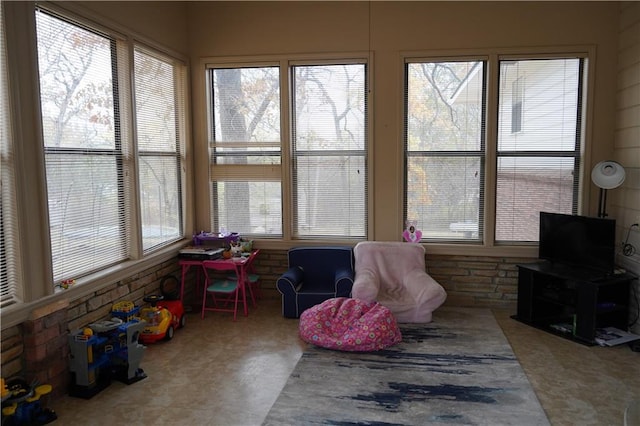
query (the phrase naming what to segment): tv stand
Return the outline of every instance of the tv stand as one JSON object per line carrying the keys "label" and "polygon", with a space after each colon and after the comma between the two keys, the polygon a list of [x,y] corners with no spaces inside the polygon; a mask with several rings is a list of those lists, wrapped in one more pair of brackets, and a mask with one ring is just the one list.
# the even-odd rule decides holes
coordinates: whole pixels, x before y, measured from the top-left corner
{"label": "tv stand", "polygon": [[621,273],[606,275],[590,274],[585,270],[572,267],[555,265],[547,262],[518,265],[518,288],[517,313],[513,318],[524,323],[586,345],[595,345],[596,328],[615,327],[626,331],[628,326],[628,315],[629,285],[637,276],[629,273]]}

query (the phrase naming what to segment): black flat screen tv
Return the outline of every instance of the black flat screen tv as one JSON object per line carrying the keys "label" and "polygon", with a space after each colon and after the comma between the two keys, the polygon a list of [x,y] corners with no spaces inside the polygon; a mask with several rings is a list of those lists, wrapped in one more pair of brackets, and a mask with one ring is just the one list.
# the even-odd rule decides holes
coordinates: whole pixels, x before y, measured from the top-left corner
{"label": "black flat screen tv", "polygon": [[539,258],[561,266],[569,266],[591,271],[595,274],[607,275],[614,273],[615,263],[615,220],[574,215],[544,212],[540,212]]}

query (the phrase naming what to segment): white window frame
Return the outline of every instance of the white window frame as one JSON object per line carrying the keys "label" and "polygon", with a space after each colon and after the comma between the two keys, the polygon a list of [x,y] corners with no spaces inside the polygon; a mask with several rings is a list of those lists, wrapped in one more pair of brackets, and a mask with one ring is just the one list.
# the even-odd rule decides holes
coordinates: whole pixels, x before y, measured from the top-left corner
{"label": "white window frame", "polygon": [[[343,238],[349,240],[359,240],[367,238],[368,207],[367,198],[367,191],[369,183],[369,171],[367,165],[367,140],[369,135],[367,123],[370,121],[368,115],[369,105],[368,86],[369,82],[367,76],[369,69],[367,60],[337,60],[308,62],[310,61],[289,61],[289,74],[291,78],[290,86],[295,89],[295,80],[294,73],[295,67],[313,66],[356,65],[362,65],[365,73],[364,90],[364,119],[365,123],[363,129],[365,136],[364,146],[362,150],[355,149],[347,150],[306,150],[299,147],[294,139],[291,144],[292,166],[292,177],[293,189],[292,198],[294,218],[292,225],[293,238],[298,240]],[[317,229],[306,234],[302,232],[303,221],[298,206],[301,202],[298,198],[299,191],[296,186],[299,182],[296,168],[304,159],[317,158],[327,156],[337,156],[363,160],[363,170],[356,173],[364,173],[364,199],[363,204],[364,210],[363,225],[364,233],[360,235],[341,236],[324,234]],[[296,117],[292,111],[290,120],[293,128]],[[295,94],[291,94],[293,105]]]}
{"label": "white window frame", "polygon": [[[175,172],[178,186],[175,190],[178,195],[178,236],[165,236],[163,240],[149,247],[144,247],[144,241],[140,242],[144,253],[149,253],[184,238],[186,203],[184,186],[185,178],[185,146],[187,139],[187,109],[185,103],[186,94],[188,89],[186,76],[187,68],[183,62],[167,54],[152,48],[142,42],[134,41],[133,50],[149,56],[172,66],[174,83],[174,109],[175,128],[172,136],[175,137],[175,150],[160,150],[156,149],[147,151],[142,149],[138,140],[140,130],[136,123],[138,118],[135,106],[136,97],[135,80],[133,90],[134,108],[132,108],[134,134],[137,156],[139,167],[143,158],[149,158],[154,159],[165,158],[174,159],[176,166]],[[145,210],[139,195],[136,200],[140,206],[140,215]],[[138,194],[140,194],[142,185],[138,183]],[[141,227],[144,228],[144,220],[140,219]],[[133,65],[135,76],[135,59]]]}
{"label": "white window frame", "polygon": [[[281,199],[281,210],[284,210],[282,203],[282,195],[284,191],[282,186],[283,176],[283,154],[282,149],[287,132],[283,126],[283,93],[285,89],[282,84],[285,79],[282,74],[282,62],[274,59],[259,61],[234,61],[228,62],[224,61],[211,63],[206,66],[207,115],[209,124],[207,134],[209,166],[209,205],[211,213],[209,216],[210,230],[225,232],[235,232],[239,230],[227,229],[231,226],[214,213],[217,202],[217,184],[237,182],[244,183],[259,182],[267,184],[271,182],[280,183]],[[274,68],[278,70],[280,124],[280,140],[267,142],[263,141],[219,141],[215,140],[213,100],[213,79],[211,74],[216,70],[229,69],[245,69],[248,68]],[[246,149],[246,156],[259,155],[260,148],[271,148],[267,155],[280,159],[274,164],[218,164],[216,160],[237,156],[233,154],[226,154],[222,152],[226,148],[236,149],[237,148]],[[260,234],[259,238],[280,238],[279,235]],[[221,153],[219,155],[217,149],[221,149]],[[285,230],[281,225],[282,233]]]}
{"label": "white window frame", "polygon": [[[538,222],[540,210],[569,214],[578,214],[580,201],[580,187],[584,184],[583,161],[585,140],[583,123],[585,119],[585,98],[588,92],[587,82],[585,78],[589,61],[582,55],[565,55],[551,56],[541,54],[523,58],[512,55],[503,55],[498,58],[498,70],[509,70],[511,62],[524,62],[539,63],[559,61],[566,73],[567,66],[565,62],[577,61],[575,95],[576,109],[569,110],[574,121],[572,128],[566,120],[535,117],[535,111],[526,111],[523,104],[521,115],[522,128],[515,135],[511,130],[511,104],[506,96],[504,106],[498,105],[499,110],[508,111],[503,127],[507,130],[501,134],[499,129],[496,144],[496,174],[500,174],[500,161],[503,160],[516,170],[513,175],[513,181],[496,176],[496,212],[495,219],[501,223],[503,235],[510,235],[509,239],[498,237],[499,230],[497,223],[493,237],[496,244],[501,245],[524,244],[538,244]],[[507,188],[517,188],[525,182],[536,181],[541,173],[523,169],[523,164],[533,163],[538,167],[544,166],[546,181],[539,185],[555,185],[554,190],[539,186],[537,191],[523,191],[528,195],[515,197],[508,203],[513,207],[501,209],[497,185],[506,184]],[[526,143],[527,151],[516,148],[518,138],[523,136],[541,139],[562,140],[564,149],[560,150],[558,146],[540,148],[537,143],[530,142]],[[573,87],[569,90],[562,86],[565,91],[554,89],[553,96],[563,100],[562,105],[566,102],[571,102],[566,93],[573,93]],[[547,133],[546,128],[561,123],[562,132],[554,131],[551,135]],[[534,77],[519,77],[522,83],[521,90],[526,93],[525,83],[531,83]],[[565,179],[572,184],[562,184],[556,171],[561,169],[566,173]],[[557,196],[568,187],[572,195],[570,200]],[[558,164],[573,162],[573,168],[569,173],[565,167],[559,168]],[[505,138],[504,145],[513,145],[512,149],[500,148],[500,137]],[[530,91],[530,95],[541,98],[544,92]],[[506,89],[507,84],[500,79],[499,92]],[[556,111],[564,112],[562,107],[556,105]],[[536,101],[532,100],[527,106],[531,108]],[[503,193],[516,192],[511,189]],[[507,212],[502,218],[500,212]],[[564,76],[559,82],[565,83]],[[524,224],[531,225],[523,229]],[[498,124],[502,115],[499,113]],[[546,86],[541,90],[549,90]],[[563,191],[557,192],[560,187]]]}
{"label": "white window frame", "polygon": [[[348,52],[343,53],[312,55],[275,55],[240,57],[218,57],[202,58],[201,63],[202,74],[201,86],[205,95],[201,97],[202,110],[206,112],[206,116],[202,121],[206,124],[206,128],[199,129],[202,137],[206,139],[209,152],[208,171],[208,178],[213,186],[216,178],[230,177],[248,180],[264,179],[281,182],[282,192],[282,237],[271,237],[261,235],[251,239],[264,241],[275,248],[281,243],[288,248],[289,242],[306,240],[311,241],[352,244],[354,240],[367,239],[367,235],[372,235],[373,207],[371,200],[371,184],[365,185],[366,223],[364,237],[352,238],[342,236],[318,237],[300,237],[296,234],[294,220],[295,215],[293,173],[294,156],[291,138],[291,99],[290,70],[293,65],[312,65],[362,63],[366,68],[366,87],[370,87],[372,77],[370,52]],[[280,67],[281,143],[281,161],[279,166],[241,165],[226,166],[215,168],[211,161],[211,150],[215,143],[212,139],[212,109],[210,70],[217,68],[234,68],[268,66]],[[372,109],[369,98],[367,107],[366,130],[367,138],[364,156],[366,165],[371,164],[371,125]],[[215,231],[218,223],[214,218],[212,203],[209,202],[206,211],[201,208],[198,212],[209,220],[211,229]],[[367,170],[368,181],[371,181],[370,170]],[[211,187],[209,193],[210,200],[213,195]]]}
{"label": "white window frame", "polygon": [[5,30],[6,26],[3,3],[0,6],[0,73],[3,73],[0,77],[0,124],[0,152],[1,162],[0,166],[2,191],[0,205],[0,307],[5,307],[21,302],[23,298],[23,289],[18,283],[22,281],[20,275],[21,270],[20,241],[18,230],[18,216],[16,182],[16,148],[12,120],[10,97],[9,73],[7,71],[7,54]]}
{"label": "white window frame", "polygon": [[[478,149],[470,150],[444,151],[440,150],[408,151],[408,117],[405,115],[405,131],[403,138],[404,178],[405,185],[403,193],[404,205],[403,218],[405,224],[413,224],[419,229],[423,227],[420,223],[420,219],[409,215],[408,203],[409,161],[415,158],[444,158],[477,161],[479,165],[478,177],[479,203],[477,207],[478,223],[455,222],[450,225],[450,232],[459,234],[461,238],[438,238],[430,237],[423,233],[421,242],[442,243],[460,243],[477,244],[483,240],[484,204],[486,182],[484,178],[487,160],[486,133],[479,134]],[[405,58],[405,89],[404,106],[405,114],[408,113],[409,90],[407,81],[408,75],[407,69],[409,65],[423,63],[452,63],[459,62],[463,63],[474,62],[481,65],[480,67],[475,66],[472,70],[475,74],[481,76],[481,109],[486,111],[487,105],[485,81],[488,68],[486,56],[462,56],[441,58],[443,57]],[[462,85],[467,85],[468,81],[461,81]],[[486,120],[486,115],[479,118],[482,120]],[[481,127],[486,129],[486,121]]]}
{"label": "white window frame", "polygon": [[[483,238],[475,244],[471,241],[422,241],[429,245],[431,254],[449,254],[455,251],[467,255],[494,255],[531,256],[537,248],[537,242],[502,243],[495,240],[495,221],[485,219],[495,217],[496,205],[497,139],[498,79],[499,61],[503,59],[571,58],[583,58],[586,62],[583,87],[584,95],[581,113],[581,129],[580,164],[588,164],[592,148],[591,138],[593,117],[593,92],[595,84],[595,60],[595,45],[578,45],[574,46],[550,46],[542,48],[489,48],[481,50],[471,49],[462,49],[454,51],[401,51],[399,64],[403,71],[407,61],[419,60],[430,61],[462,60],[466,58],[476,59],[486,57],[488,66],[487,87],[486,135],[485,190],[481,208],[483,220],[479,226]],[[589,179],[588,172],[583,166],[577,170],[578,180],[575,204],[578,214],[588,209],[589,191]],[[398,229],[403,229],[406,222],[412,218],[406,218],[406,188],[403,186],[403,197],[402,208],[399,212],[402,221]],[[406,81],[402,81],[404,89],[399,95],[405,107]],[[401,157],[406,159],[406,149],[403,143]],[[403,126],[401,136],[403,141],[406,137],[406,130]],[[403,172],[403,185],[406,181],[406,168]],[[406,109],[403,113],[403,119],[406,120]]]}
{"label": "white window frame", "polygon": [[[63,23],[67,27],[74,27],[86,34],[92,34],[108,44],[108,58],[112,64],[116,62],[116,69],[110,66],[113,121],[113,147],[96,146],[65,146],[49,145],[45,115],[41,113],[43,124],[43,144],[48,190],[50,241],[53,260],[53,279],[55,287],[60,288],[63,281],[81,278],[125,261],[131,257],[130,243],[131,197],[136,182],[130,178],[135,175],[129,159],[132,145],[132,134],[125,129],[131,128],[131,117],[128,98],[130,94],[130,74],[122,69],[131,69],[131,63],[127,50],[127,42],[121,36],[107,32],[44,6],[37,6],[35,13]],[[100,239],[96,234],[101,231],[99,221],[87,214],[97,203],[89,197],[85,203],[71,190],[86,182],[99,188],[103,183],[99,181],[107,170],[102,168],[105,164],[112,165],[116,173],[115,181],[108,181],[116,191],[118,226],[115,233],[109,229],[113,224],[108,222],[108,235]],[[50,186],[54,174],[65,180],[65,165],[83,162],[87,161],[93,164],[86,169],[87,179],[75,179],[71,182],[62,181],[60,187]],[[67,226],[76,223],[80,217],[91,220],[90,226],[79,229],[89,237],[65,237]],[[109,240],[107,252],[100,256],[98,246],[101,240]],[[70,212],[63,214],[72,220],[57,218],[55,205],[65,206],[59,209]],[[68,199],[76,196],[77,204],[69,208]],[[78,251],[77,245],[86,246],[86,257]],[[75,116],[63,116],[63,123]],[[44,90],[41,77],[41,98]],[[75,217],[77,211],[83,212],[81,216]],[[94,163],[102,164],[103,159],[105,163],[94,168]],[[37,31],[36,40],[40,39]],[[78,121],[85,120],[82,116]]]}
{"label": "white window frame", "polygon": [[190,131],[185,125],[180,128],[181,147],[180,151],[183,192],[182,199],[184,220],[181,239],[148,252],[142,251],[139,212],[137,201],[137,161],[133,130],[131,67],[125,73],[130,77],[123,81],[129,94],[123,99],[127,121],[122,131],[127,132],[130,141],[124,148],[129,169],[134,171],[125,178],[131,181],[126,225],[131,232],[129,256],[121,262],[78,278],[75,285],[65,290],[57,289],[53,278],[49,229],[47,194],[40,110],[39,79],[37,53],[35,11],[37,6],[77,24],[89,26],[104,34],[110,34],[120,40],[123,48],[118,53],[126,63],[131,64],[134,43],[139,43],[175,59],[183,68],[180,92],[185,124],[190,122],[187,57],[158,44],[80,6],[70,3],[65,4],[22,2],[3,2],[2,11],[6,26],[10,110],[15,111],[11,118],[15,140],[21,140],[21,144],[16,144],[13,158],[16,172],[15,192],[20,246],[17,258],[30,260],[18,266],[18,291],[21,297],[17,302],[0,309],[3,329],[21,323],[35,309],[53,303],[91,295],[97,291],[161,263],[175,259],[177,250],[191,240],[193,218],[185,214],[184,207],[192,197],[193,185],[189,182],[193,172],[187,160],[190,154]]}

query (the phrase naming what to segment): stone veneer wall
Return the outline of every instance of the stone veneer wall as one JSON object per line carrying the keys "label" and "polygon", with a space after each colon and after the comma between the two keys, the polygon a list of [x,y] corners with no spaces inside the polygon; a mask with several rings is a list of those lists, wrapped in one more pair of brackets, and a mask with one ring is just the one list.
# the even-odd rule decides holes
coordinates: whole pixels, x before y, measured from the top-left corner
{"label": "stone veneer wall", "polygon": [[80,329],[95,321],[108,318],[113,303],[122,300],[131,300],[137,305],[144,303],[142,299],[147,294],[158,293],[161,279],[168,274],[180,275],[179,267],[176,260],[157,265],[126,279],[115,283],[91,294],[75,300],[61,300],[33,311],[24,323],[2,330],[1,343],[1,376],[6,379],[20,377],[30,382],[47,383],[53,385],[52,398],[57,397],[67,392],[69,381],[69,354],[68,335],[70,331]]}
{"label": "stone veneer wall", "polygon": [[531,263],[535,259],[475,256],[477,257],[430,255],[426,255],[427,272],[444,287],[448,295],[444,305],[452,306],[495,308],[511,309],[515,315],[517,297],[517,283],[518,273],[516,265],[520,263]]}
{"label": "stone veneer wall", "polygon": [[[447,290],[448,298],[444,305],[453,306],[513,309],[514,315],[517,301],[517,263],[532,263],[533,259],[497,257],[432,255],[427,253],[426,258],[427,272]],[[267,297],[280,297],[275,285],[277,279],[287,267],[287,258],[286,251],[263,251],[256,260],[257,273],[262,276],[262,287]]]}
{"label": "stone veneer wall", "polygon": [[[2,377],[9,378],[20,376],[29,381],[36,380],[41,383],[53,384],[52,398],[67,393],[69,381],[68,361],[69,353],[67,338],[69,331],[80,329],[93,322],[108,318],[112,303],[122,300],[129,300],[141,306],[144,295],[158,292],[161,279],[170,273],[180,278],[180,268],[176,259],[156,266],[79,299],[60,301],[34,311],[26,322],[2,331]],[[427,270],[448,292],[446,306],[458,306],[511,309],[515,313],[517,293],[517,263],[531,261],[527,259],[426,255]],[[256,271],[261,277],[264,298],[281,298],[275,286],[277,278],[287,269],[287,250],[263,250],[256,260]],[[185,288],[185,307],[188,311],[200,303],[201,295],[195,291],[196,271],[192,268],[187,277]]]}

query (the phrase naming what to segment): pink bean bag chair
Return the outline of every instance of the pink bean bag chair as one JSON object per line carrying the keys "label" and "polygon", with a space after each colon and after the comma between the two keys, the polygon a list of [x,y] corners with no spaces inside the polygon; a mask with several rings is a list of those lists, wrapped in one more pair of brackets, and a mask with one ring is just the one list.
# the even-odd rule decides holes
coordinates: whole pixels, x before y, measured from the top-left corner
{"label": "pink bean bag chair", "polygon": [[300,317],[299,330],[300,337],[307,343],[326,348],[343,351],[366,352],[384,349],[400,342],[402,338],[397,322],[390,310],[376,302],[369,303],[355,299],[340,297],[327,300],[304,311]]}

